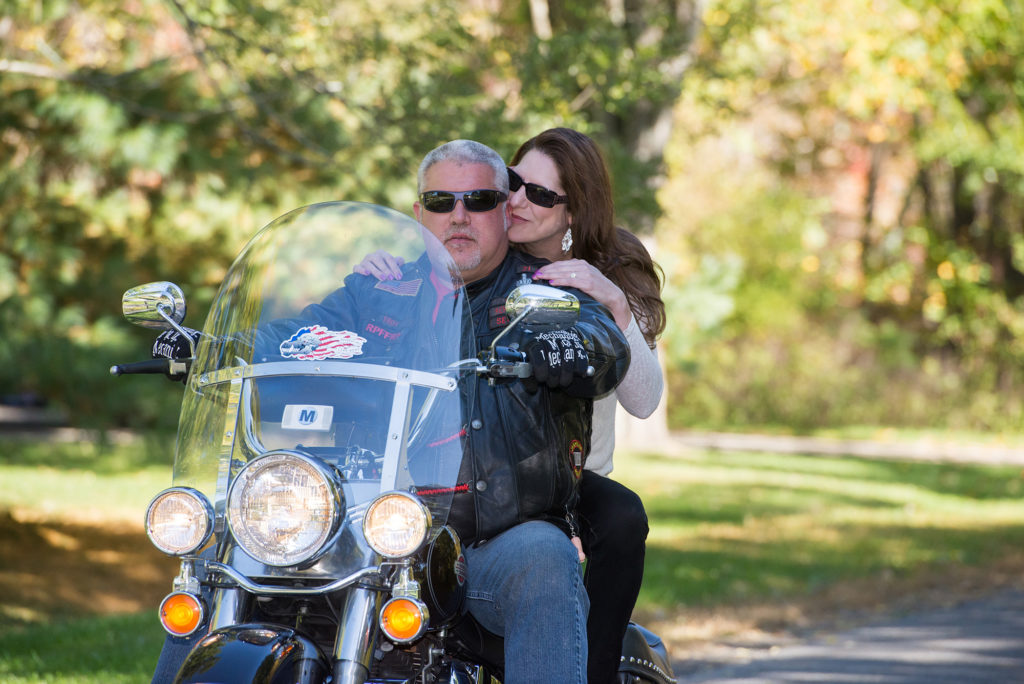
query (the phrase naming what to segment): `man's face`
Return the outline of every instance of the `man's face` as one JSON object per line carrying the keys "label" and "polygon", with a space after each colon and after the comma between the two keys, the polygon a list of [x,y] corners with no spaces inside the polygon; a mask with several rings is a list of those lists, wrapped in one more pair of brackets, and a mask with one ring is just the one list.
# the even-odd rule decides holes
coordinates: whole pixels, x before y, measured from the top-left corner
{"label": "man's face", "polygon": [[[507,253],[508,245],[506,230],[508,223],[508,202],[501,202],[493,209],[483,212],[468,212],[463,201],[459,200],[452,211],[444,214],[426,211],[418,200],[414,205],[414,212],[417,219],[442,242],[455,261],[465,282],[471,282],[487,275],[499,265]],[[481,163],[463,164],[452,161],[442,161],[431,166],[425,174],[422,192],[435,191],[459,192],[477,189],[495,189],[493,168]]]}

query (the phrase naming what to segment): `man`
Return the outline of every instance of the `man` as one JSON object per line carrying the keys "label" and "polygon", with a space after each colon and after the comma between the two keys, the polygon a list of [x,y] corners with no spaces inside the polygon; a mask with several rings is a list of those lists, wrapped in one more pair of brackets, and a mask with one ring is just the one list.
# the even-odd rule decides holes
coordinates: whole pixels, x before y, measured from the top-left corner
{"label": "man", "polygon": [[[505,684],[548,682],[555,684],[585,682],[587,658],[586,625],[588,604],[575,547],[570,543],[579,466],[589,446],[592,399],[613,389],[628,367],[628,346],[607,309],[581,292],[575,292],[581,302],[579,322],[565,332],[533,334],[519,327],[502,339],[505,345],[519,344],[534,365],[535,381],[489,384],[482,378],[469,411],[466,450],[449,520],[464,542],[467,565],[467,608],[484,628],[505,637]],[[507,170],[499,154],[478,142],[457,140],[438,147],[425,156],[419,170],[415,217],[446,247],[466,284],[476,334],[475,349],[486,349],[508,323],[503,306],[508,293],[545,262],[508,248],[506,232],[509,222]],[[361,315],[390,305],[377,298],[373,307],[338,305],[348,297],[357,302],[370,286],[366,276],[348,276],[345,288],[302,314]],[[415,263],[404,266],[403,278],[426,282]],[[591,376],[584,374],[588,365],[595,369]]]}
{"label": "man", "polygon": [[[578,460],[589,446],[591,399],[611,390],[625,372],[628,360],[626,342],[606,309],[578,290],[582,315],[568,336],[539,341],[523,337],[503,338],[503,344],[520,342],[534,364],[540,387],[532,392],[520,382],[489,387],[482,380],[470,428],[468,456],[462,468],[469,490],[456,496],[450,520],[466,543],[469,611],[483,626],[505,638],[506,682],[581,682],[586,680],[586,621],[588,605],[575,550],[563,528],[566,516],[572,518]],[[418,173],[419,201],[414,204],[415,217],[447,247],[467,284],[479,349],[486,348],[508,322],[502,315],[505,298],[521,279],[546,263],[508,247],[508,174],[499,154],[478,142],[458,140],[442,145],[425,156]],[[580,358],[572,353],[582,344],[586,349],[586,359],[597,370],[592,378],[567,376],[561,371]],[[469,191],[499,190],[502,200],[487,211]]]}

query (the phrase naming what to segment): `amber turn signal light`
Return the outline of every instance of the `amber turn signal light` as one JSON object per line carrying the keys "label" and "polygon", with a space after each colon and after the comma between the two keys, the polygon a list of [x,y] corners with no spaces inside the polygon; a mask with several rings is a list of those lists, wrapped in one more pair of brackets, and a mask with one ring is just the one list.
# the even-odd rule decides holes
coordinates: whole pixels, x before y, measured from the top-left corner
{"label": "amber turn signal light", "polygon": [[199,598],[191,594],[183,592],[173,592],[164,598],[160,606],[159,613],[161,624],[168,633],[174,636],[186,636],[194,632],[203,621],[204,613],[203,605]]}
{"label": "amber turn signal light", "polygon": [[418,638],[423,632],[426,625],[428,612],[425,605],[414,599],[401,597],[392,599],[385,604],[380,614],[380,625],[385,634],[393,641],[397,643],[408,643]]}

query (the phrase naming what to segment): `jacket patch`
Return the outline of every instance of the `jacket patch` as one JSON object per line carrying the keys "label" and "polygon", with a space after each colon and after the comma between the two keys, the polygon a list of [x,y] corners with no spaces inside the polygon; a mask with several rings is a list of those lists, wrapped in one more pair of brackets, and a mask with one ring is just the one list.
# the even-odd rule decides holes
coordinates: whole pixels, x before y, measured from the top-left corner
{"label": "jacket patch", "polygon": [[378,281],[374,288],[400,296],[415,296],[418,292],[423,282],[421,278],[405,281]]}
{"label": "jacket patch", "polygon": [[279,347],[281,355],[286,358],[295,358],[301,360],[346,359],[363,354],[362,347],[366,339],[350,331],[332,331],[320,325],[302,327],[288,339],[282,342]]}
{"label": "jacket patch", "polygon": [[400,332],[391,331],[371,322],[364,327],[364,333],[376,336],[384,340],[391,341],[397,340],[400,336]]}
{"label": "jacket patch", "polygon": [[488,310],[488,327],[492,330],[506,327],[510,320],[506,312],[506,298],[495,298],[491,300]]}
{"label": "jacket patch", "polygon": [[583,446],[580,440],[574,439],[569,443],[569,450],[573,468],[573,470],[577,478],[581,476],[584,460]]}

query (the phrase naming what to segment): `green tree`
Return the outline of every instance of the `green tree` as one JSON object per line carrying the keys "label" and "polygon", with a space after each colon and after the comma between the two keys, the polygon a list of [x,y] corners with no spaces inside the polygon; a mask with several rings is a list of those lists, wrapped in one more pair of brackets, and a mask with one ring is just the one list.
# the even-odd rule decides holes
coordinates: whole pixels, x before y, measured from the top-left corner
{"label": "green tree", "polygon": [[[733,420],[781,420],[796,424],[858,420],[1010,427],[1020,420],[1021,327],[1024,320],[1018,240],[1022,216],[1020,143],[1024,134],[1021,88],[1024,48],[1017,28],[1023,16],[1020,2],[945,3],[887,0],[868,3],[722,0],[708,5],[698,58],[677,112],[682,173],[700,174],[698,156],[718,140],[719,150],[740,160],[727,170],[716,164],[720,186],[750,185],[743,171],[770,179],[758,193],[736,195],[751,210],[723,201],[724,189],[710,195],[723,212],[717,217],[672,213],[667,224],[685,225],[685,248],[736,253],[746,264],[727,341],[734,355],[719,356],[723,378],[742,378],[753,372],[774,393],[732,393],[733,401],[762,401],[762,411],[737,407]],[[773,361],[743,370],[744,358],[758,358],[766,343],[777,347]],[[749,241],[715,240],[723,224]],[[797,202],[778,205],[782,183]],[[833,377],[861,389],[840,394]],[[819,412],[796,410],[801,400],[818,405]],[[766,274],[757,255],[775,254]],[[841,410],[827,411],[837,395],[846,397]],[[796,319],[785,313],[785,302],[796,303]],[[799,320],[800,335],[793,334],[792,320]],[[804,381],[818,388],[803,393]],[[768,216],[771,227],[752,215]],[[832,353],[815,353],[824,344]]]}
{"label": "green tree", "polygon": [[76,420],[145,424],[172,414],[181,388],[104,377],[109,364],[145,355],[150,336],[119,321],[117,300],[128,285],[163,278],[180,282],[191,295],[189,324],[197,327],[233,254],[260,225],[301,203],[348,198],[407,208],[413,201],[415,168],[425,149],[458,136],[483,140],[507,155],[526,137],[549,125],[571,125],[593,133],[608,148],[617,170],[620,205],[633,226],[642,229],[656,210],[654,188],[661,169],[660,149],[698,18],[697,4],[648,0],[594,8],[586,3],[413,3],[406,0],[333,4],[315,0],[255,5],[235,1],[153,0],[15,0],[0,19],[0,157],[8,161],[0,171],[0,328],[0,394],[34,391],[71,410]]}

